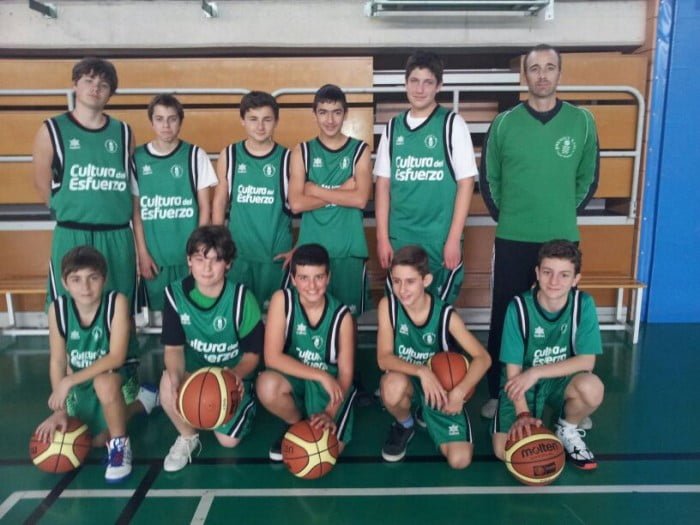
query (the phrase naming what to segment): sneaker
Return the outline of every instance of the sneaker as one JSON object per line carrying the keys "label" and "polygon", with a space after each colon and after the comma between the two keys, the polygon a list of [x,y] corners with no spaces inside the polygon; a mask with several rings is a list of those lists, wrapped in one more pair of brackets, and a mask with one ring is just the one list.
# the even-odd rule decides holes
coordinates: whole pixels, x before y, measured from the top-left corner
{"label": "sneaker", "polygon": [[395,422],[391,425],[388,437],[381,451],[382,457],[386,462],[398,462],[405,456],[407,447],[408,444],[413,437],[415,433],[414,427],[406,428],[398,422]]}
{"label": "sneaker", "polygon": [[145,384],[140,387],[136,398],[143,406],[146,414],[150,415],[154,408],[160,406],[159,389],[153,385]]}
{"label": "sneaker", "polygon": [[593,425],[593,423],[590,417],[586,416],[581,421],[578,425],[578,429],[588,430],[592,429]]}
{"label": "sneaker", "polygon": [[282,451],[281,450],[282,446],[282,442],[288,430],[289,426],[286,426],[284,430],[279,436],[272,444],[269,450],[269,459],[274,462],[279,462],[283,461]]}
{"label": "sneaker", "polygon": [[105,480],[109,483],[117,483],[122,481],[128,477],[132,470],[132,456],[129,438],[125,436],[111,439],[107,444],[108,454],[106,471],[105,472]]}
{"label": "sneaker", "polygon": [[480,412],[481,416],[488,419],[492,419],[495,416],[498,405],[498,399],[491,398],[483,405]]}
{"label": "sneaker", "polygon": [[420,427],[424,429],[428,427],[423,417],[423,409],[422,407],[418,407],[414,414],[414,420],[416,424]]}
{"label": "sneaker", "polygon": [[192,453],[197,449],[201,449],[201,444],[197,433],[192,436],[184,437],[180,435],[176,439],[164,461],[164,470],[167,472],[176,472],[182,469],[192,461]]}
{"label": "sneaker", "polygon": [[585,470],[592,470],[596,469],[598,465],[593,454],[588,448],[582,438],[586,435],[586,431],[570,425],[555,424],[555,432],[557,436],[562,442],[567,453],[569,460],[578,468]]}

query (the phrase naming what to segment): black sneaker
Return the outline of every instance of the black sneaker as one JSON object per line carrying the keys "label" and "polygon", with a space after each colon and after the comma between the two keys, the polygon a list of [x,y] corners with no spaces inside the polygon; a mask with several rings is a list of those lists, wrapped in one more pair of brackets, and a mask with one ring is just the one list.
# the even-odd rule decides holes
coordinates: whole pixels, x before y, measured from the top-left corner
{"label": "black sneaker", "polygon": [[423,410],[422,406],[417,408],[414,415],[414,420],[416,424],[420,427],[424,429],[428,427],[423,417]]}
{"label": "black sneaker", "polygon": [[398,422],[395,422],[391,425],[388,437],[382,449],[382,458],[388,462],[398,462],[405,456],[407,447],[408,444],[413,437],[415,433],[414,427],[406,428]]}
{"label": "black sneaker", "polygon": [[283,458],[281,449],[283,440],[289,427],[287,426],[284,430],[279,436],[272,444],[269,450],[269,459],[274,462],[282,462]]}

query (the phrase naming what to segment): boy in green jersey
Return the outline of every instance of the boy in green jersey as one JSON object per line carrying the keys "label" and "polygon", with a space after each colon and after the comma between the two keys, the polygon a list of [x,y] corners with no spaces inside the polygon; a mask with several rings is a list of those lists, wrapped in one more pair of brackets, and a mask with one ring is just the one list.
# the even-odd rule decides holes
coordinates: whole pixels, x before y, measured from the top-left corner
{"label": "boy in green jersey", "polygon": [[529,434],[531,425],[540,426],[542,414],[545,404],[552,406],[559,416],[555,432],[563,443],[569,458],[576,467],[586,470],[596,469],[598,463],[582,439],[586,431],[576,427],[582,420],[594,412],[603,401],[604,387],[600,379],[592,373],[597,356],[603,352],[595,305],[591,297],[575,288],[581,277],[581,253],[573,242],[562,240],[555,240],[544,244],[540,250],[536,270],[537,286],[515,297],[509,304],[506,315],[500,355],[504,368],[497,410],[494,420],[492,443],[495,455],[500,459],[504,459],[504,448],[507,439],[517,440]]}
{"label": "boy in green jersey", "polygon": [[134,414],[145,411],[149,414],[157,402],[157,394],[144,388],[139,389],[136,373],[137,362],[127,356],[131,319],[127,299],[121,293],[104,291],[107,269],[106,259],[96,250],[88,246],[79,246],[69,251],[62,259],[61,272],[63,285],[69,295],[61,295],[52,304],[48,312],[49,327],[51,395],[47,403],[54,413],[37,427],[35,433],[44,441],[50,441],[56,429],[65,430],[68,416],[76,417],[87,424],[94,436],[93,446],[108,445],[108,460],[105,478],[107,482],[120,482],[131,473],[131,453],[130,442],[126,432],[126,422]]}
{"label": "boy in green jersey", "polygon": [[[467,329],[454,308],[427,291],[432,281],[427,253],[420,246],[408,245],[393,253],[390,271],[393,293],[381,299],[378,309],[377,355],[379,368],[385,371],[380,383],[381,398],[388,412],[395,418],[382,451],[382,457],[389,462],[399,461],[404,457],[408,443],[414,435],[414,422],[427,427],[430,436],[451,467],[457,469],[466,468],[472,460],[473,446],[470,423],[464,403],[465,395],[473,389],[489,368],[491,361],[485,349]],[[447,393],[427,364],[431,356],[441,351],[449,351],[448,340],[450,336],[471,356],[471,363],[465,378]],[[417,418],[412,415],[412,409],[416,410]]]}
{"label": "boy in green jersey", "polygon": [[184,253],[185,244],[191,232],[198,226],[209,224],[211,219],[210,188],[217,185],[216,175],[209,159],[201,148],[181,140],[179,135],[184,118],[184,108],[177,98],[169,94],[155,95],[149,104],[147,111],[155,136],[152,141],[137,148],[132,158],[137,193],[134,197],[133,225],[138,255],[138,263],[144,304],[151,310],[163,311],[163,291],[169,283],[184,278],[189,272]]}
{"label": "boy in green jersey", "polygon": [[162,338],[165,366],[160,385],[163,408],[179,434],[164,461],[164,471],[171,472],[182,470],[191,460],[191,453],[201,445],[195,429],[183,419],[177,408],[179,390],[189,375],[201,368],[212,366],[229,368],[237,378],[241,402],[232,419],[214,430],[215,437],[223,447],[235,447],[250,430],[256,407],[251,380],[260,361],[264,331],[259,307],[252,293],[243,285],[230,282],[225,276],[235,256],[235,246],[226,226],[201,226],[191,234],[186,245],[187,260],[191,275],[166,287]]}
{"label": "boy in green jersey", "polygon": [[253,90],[241,99],[240,108],[241,123],[247,135],[245,140],[229,145],[221,151],[217,165],[218,186],[214,196],[213,224],[223,224],[228,217],[228,226],[237,249],[237,256],[227,277],[232,281],[244,284],[252,291],[263,310],[267,309],[271,295],[286,284],[285,270],[292,250],[291,214],[287,199],[289,180],[289,150],[274,142],[273,135],[279,120],[279,106],[270,94]]}
{"label": "boy in green jersey", "polygon": [[371,192],[370,150],[365,142],[346,136],[342,131],[348,107],[345,95],[338,86],[329,84],[323,86],[316,92],[313,103],[313,111],[319,130],[319,136],[294,148],[291,158],[291,171],[289,191],[289,202],[293,212],[303,214],[297,244],[319,243],[328,251],[330,258],[330,272],[332,276],[329,291],[350,309],[353,316],[360,316],[365,311],[368,294],[366,275],[366,262],[368,254],[363,223],[363,211]]}
{"label": "boy in green jersey", "polygon": [[[356,392],[352,384],[354,355],[354,324],[348,308],[327,292],[330,278],[329,269],[330,263],[327,251],[320,244],[308,244],[297,247],[291,259],[291,277],[293,288],[278,291],[273,295],[268,313],[265,335],[265,361],[267,368],[258,378],[256,388],[261,403],[288,426],[308,417],[312,425],[320,429],[329,428],[338,438],[341,452],[350,439],[352,428],[352,407]],[[283,433],[270,449],[269,456],[272,461],[282,461],[281,448]]]}

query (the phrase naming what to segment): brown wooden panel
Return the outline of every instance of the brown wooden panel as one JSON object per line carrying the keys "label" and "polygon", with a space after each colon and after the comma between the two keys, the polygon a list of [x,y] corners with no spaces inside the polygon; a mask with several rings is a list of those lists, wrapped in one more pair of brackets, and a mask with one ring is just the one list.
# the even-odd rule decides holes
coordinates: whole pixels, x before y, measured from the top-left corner
{"label": "brown wooden panel", "polygon": [[0,185],[3,189],[0,195],[0,204],[33,204],[42,202],[38,195],[34,189],[32,179],[32,170],[31,163],[2,163],[0,166]]}
{"label": "brown wooden panel", "polygon": [[39,277],[48,275],[48,263],[50,255],[50,247],[52,231],[0,231],[0,244],[3,248],[0,252],[0,278],[6,279],[18,277]]}
{"label": "brown wooden panel", "polygon": [[44,120],[54,115],[56,112],[48,111],[40,111],[10,112],[4,111],[0,113],[0,155],[31,155],[34,138],[39,128]]}
{"label": "brown wooden panel", "polygon": [[581,234],[581,250],[583,254],[583,274],[589,273],[598,275],[603,274],[632,277],[635,259],[634,246],[634,226],[614,226],[610,225],[604,226],[587,225],[580,228]]}
{"label": "brown wooden panel", "polygon": [[627,198],[631,197],[633,173],[633,158],[620,158],[606,157],[601,159],[599,184],[595,196],[597,198]]}
{"label": "brown wooden panel", "polygon": [[583,105],[586,109],[590,110],[593,114],[598,132],[601,149],[606,150],[633,149],[635,145],[637,114],[638,109],[636,106],[624,105]]}

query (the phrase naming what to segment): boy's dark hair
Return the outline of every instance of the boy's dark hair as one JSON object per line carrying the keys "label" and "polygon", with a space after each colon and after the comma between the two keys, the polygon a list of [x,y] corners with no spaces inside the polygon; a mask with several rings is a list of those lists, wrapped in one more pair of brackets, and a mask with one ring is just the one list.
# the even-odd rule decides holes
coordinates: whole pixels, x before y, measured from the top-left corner
{"label": "boy's dark hair", "polygon": [[421,50],[417,50],[408,57],[405,68],[405,79],[408,79],[412,71],[418,68],[421,69],[426,69],[432,72],[436,79],[438,84],[442,84],[443,76],[444,64],[441,58],[434,52]]}
{"label": "boy's dark hair", "polygon": [[342,89],[336,85],[332,84],[326,84],[318,89],[314,96],[312,108],[315,113],[319,104],[324,103],[340,103],[344,112],[347,112],[348,106],[346,96]]}
{"label": "boy's dark hair", "polygon": [[189,237],[186,246],[186,252],[188,257],[193,255],[201,251],[206,254],[211,250],[215,251],[218,259],[223,260],[228,264],[232,262],[236,255],[236,248],[228,228],[221,225],[207,225],[196,228]]}
{"label": "boy's dark hair", "polygon": [[423,277],[430,273],[428,256],[425,250],[421,247],[417,245],[407,245],[394,252],[390,267],[390,271],[394,269],[397,266],[408,266],[412,267]]}
{"label": "boy's dark hair", "polygon": [[180,121],[184,121],[184,108],[180,101],[172,94],[158,94],[149,103],[147,110],[149,121],[153,121],[153,115],[155,107],[159,105],[170,108],[174,108],[176,111]]}
{"label": "boy's dark hair", "polygon": [[556,239],[543,244],[538,253],[538,261],[537,265],[539,268],[544,258],[564,259],[569,261],[574,264],[575,270],[575,274],[579,274],[581,272],[582,260],[582,254],[576,244],[570,241],[561,239]]}
{"label": "boy's dark hair", "polygon": [[240,117],[245,119],[245,114],[250,110],[265,107],[270,107],[274,113],[275,120],[279,120],[279,105],[273,96],[266,92],[258,91],[252,91],[242,97],[240,104]]}
{"label": "boy's dark hair", "polygon": [[527,70],[527,63],[528,59],[532,53],[537,52],[548,51],[552,51],[556,54],[558,62],[558,67],[560,72],[562,69],[562,60],[560,52],[552,46],[548,44],[543,43],[535,46],[531,49],[528,52],[525,56],[525,58],[523,61],[523,72],[525,73]]}
{"label": "boy's dark hair", "polygon": [[70,274],[83,269],[89,269],[97,271],[103,278],[106,278],[107,272],[107,263],[105,257],[97,250],[91,246],[83,245],[72,249],[63,256],[61,263],[61,277],[65,280]]}
{"label": "boy's dark hair", "polygon": [[330,259],[327,250],[320,244],[311,243],[309,244],[302,245],[295,249],[291,259],[290,270],[292,276],[296,276],[296,271],[298,266],[324,266],[327,274],[329,273],[330,267]]}
{"label": "boy's dark hair", "polygon": [[86,57],[74,65],[72,72],[72,81],[75,83],[84,76],[98,76],[107,82],[110,87],[110,96],[114,94],[118,86],[118,79],[116,70],[113,64],[106,60],[95,57]]}

